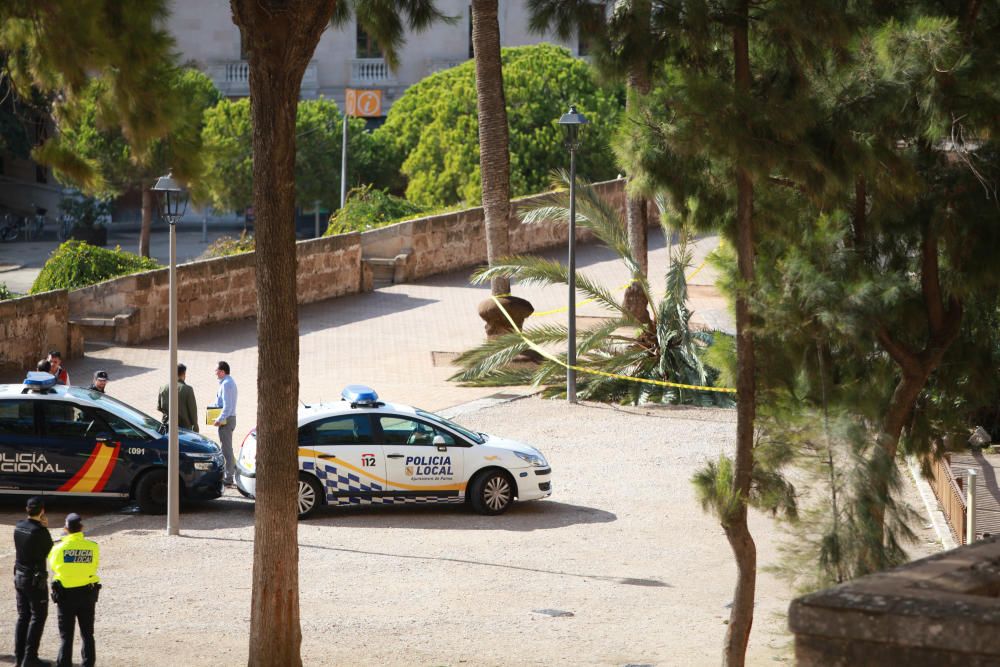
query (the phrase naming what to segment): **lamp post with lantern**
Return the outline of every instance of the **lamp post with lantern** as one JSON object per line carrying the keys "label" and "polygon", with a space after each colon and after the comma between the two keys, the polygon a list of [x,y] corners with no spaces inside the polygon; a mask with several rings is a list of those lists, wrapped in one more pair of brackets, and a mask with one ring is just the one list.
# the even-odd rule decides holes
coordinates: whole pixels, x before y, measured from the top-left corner
{"label": "lamp post with lantern", "polygon": [[566,146],[570,154],[570,201],[568,247],[568,327],[567,374],[567,402],[576,403],[576,373],[574,367],[576,363],[576,321],[575,240],[576,218],[575,198],[576,190],[576,173],[575,156],[580,143],[580,128],[589,122],[585,116],[577,111],[575,106],[571,106],[568,112],[562,115],[558,122],[566,131]]}
{"label": "lamp post with lantern", "polygon": [[167,175],[159,178],[152,189],[157,195],[157,202],[160,214],[169,223],[169,375],[168,436],[167,531],[168,535],[178,535],[180,530],[179,521],[179,477],[178,401],[177,354],[178,342],[177,319],[176,224],[186,211],[188,200],[188,193],[173,177],[171,172]]}

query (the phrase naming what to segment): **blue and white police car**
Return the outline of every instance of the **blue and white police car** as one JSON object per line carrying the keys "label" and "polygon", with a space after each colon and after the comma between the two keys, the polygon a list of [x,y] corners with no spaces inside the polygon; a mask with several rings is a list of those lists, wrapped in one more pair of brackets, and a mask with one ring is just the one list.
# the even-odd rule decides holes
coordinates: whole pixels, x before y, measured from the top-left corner
{"label": "blue and white police car", "polygon": [[[404,405],[380,402],[374,389],[353,384],[343,390],[341,403],[301,406],[298,416],[298,449],[299,471],[298,498],[299,518],[305,518],[321,505],[444,503],[469,503],[477,513],[496,516],[506,511],[516,499],[522,501],[546,498],[551,495],[551,468],[543,455],[532,446],[472,431],[432,413]],[[244,440],[237,462],[237,487],[250,498],[255,495],[257,438],[255,428]]]}
{"label": "blue and white police car", "polygon": [[[22,385],[0,385],[0,494],[61,495],[134,499],[144,513],[164,513],[167,503],[167,437],[161,422],[122,402],[101,392],[73,386],[57,386],[52,374],[32,372]],[[195,432],[181,430],[179,434],[181,486],[182,499],[207,500],[219,497],[223,493],[224,459],[219,445]]]}

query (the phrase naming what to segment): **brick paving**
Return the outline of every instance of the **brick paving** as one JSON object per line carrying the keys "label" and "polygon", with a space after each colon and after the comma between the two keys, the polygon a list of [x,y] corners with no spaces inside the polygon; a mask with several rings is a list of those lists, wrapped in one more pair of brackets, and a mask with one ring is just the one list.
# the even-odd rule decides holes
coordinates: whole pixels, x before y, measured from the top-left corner
{"label": "brick paving", "polygon": [[[488,287],[468,284],[469,270],[462,270],[413,283],[388,286],[372,292],[333,299],[300,307],[300,397],[305,402],[338,400],[341,387],[354,382],[373,386],[384,399],[417,405],[435,411],[498,393],[496,388],[464,388],[446,380],[456,369],[446,363],[454,355],[477,344],[483,338],[483,326],[475,311],[479,302],[488,297]],[[258,400],[256,322],[248,319],[181,332],[178,359],[188,366],[188,381],[194,388],[200,409],[214,400],[216,381],[213,370],[218,359],[228,360],[239,388],[237,439],[241,439],[254,422]],[[89,384],[93,371],[104,368],[110,375],[109,393],[154,415],[158,388],[168,380],[167,338],[135,346],[121,347],[87,344],[85,357],[67,362],[73,384]],[[724,301],[714,290],[715,271],[706,265],[693,278],[691,288],[694,321],[729,330],[734,329]],[[627,280],[627,270],[611,251],[591,243],[578,249],[578,269],[607,285],[620,286]],[[515,285],[513,292],[530,300],[539,312],[566,305],[565,289]],[[662,294],[668,258],[661,233],[650,230],[650,270],[654,291]],[[718,245],[717,237],[701,238],[695,245],[695,267]],[[579,318],[600,317],[604,312],[595,304],[580,306]],[[560,321],[564,313],[543,316],[548,321]],[[526,393],[529,388],[504,389],[504,393]],[[564,260],[564,251],[549,255]],[[2,381],[20,381],[14,377],[4,377]],[[215,437],[213,428],[207,428],[209,437]]]}

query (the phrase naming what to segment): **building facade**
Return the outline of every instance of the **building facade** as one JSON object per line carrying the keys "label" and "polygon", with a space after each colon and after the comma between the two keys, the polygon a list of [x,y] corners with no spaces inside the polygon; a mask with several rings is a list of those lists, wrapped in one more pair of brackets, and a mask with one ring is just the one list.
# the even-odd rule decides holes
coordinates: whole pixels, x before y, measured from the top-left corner
{"label": "building facade", "polygon": [[[472,58],[471,27],[471,7],[467,0],[437,0],[440,12],[455,18],[453,23],[438,23],[421,33],[409,34],[399,53],[399,66],[396,71],[390,70],[377,44],[358,25],[354,17],[342,27],[329,27],[323,34],[301,83],[301,98],[310,99],[322,96],[333,100],[343,108],[347,88],[380,90],[382,94],[382,116],[406,88],[434,72],[452,67]],[[246,60],[247,46],[241,42],[240,32],[232,21],[229,2],[225,0],[173,0],[169,28],[177,42],[182,62],[195,66],[210,76],[223,94],[230,97],[243,97],[249,95],[249,68]],[[502,46],[517,46],[548,42],[562,44],[578,56],[586,44],[577,39],[570,43],[561,42],[553,35],[534,34],[529,30],[526,3],[522,0],[503,0],[499,5],[499,20]]]}

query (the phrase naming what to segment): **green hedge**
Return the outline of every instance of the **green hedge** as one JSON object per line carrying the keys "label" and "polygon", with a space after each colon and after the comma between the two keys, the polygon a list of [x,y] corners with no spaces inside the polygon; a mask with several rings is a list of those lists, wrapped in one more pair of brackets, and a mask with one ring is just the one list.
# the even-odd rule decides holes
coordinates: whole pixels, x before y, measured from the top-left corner
{"label": "green hedge", "polygon": [[7,287],[6,283],[0,283],[0,301],[15,298],[20,295],[14,293]]}
{"label": "green hedge", "polygon": [[200,257],[203,258],[214,258],[223,257],[251,252],[255,251],[255,239],[253,235],[244,231],[237,237],[224,236],[219,238],[212,243]]}
{"label": "green hedge", "polygon": [[80,241],[67,241],[61,245],[51,254],[31,288],[30,293],[34,294],[57,289],[74,289],[101,282],[113,278],[158,268],[161,267],[155,260],[124,251],[117,247],[113,250],[93,246]]}
{"label": "green hedge", "polygon": [[399,221],[400,219],[424,213],[427,209],[402,198],[397,197],[369,185],[356,188],[349,193],[344,207],[331,217],[325,236],[376,228]]}

